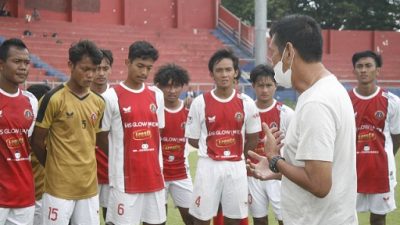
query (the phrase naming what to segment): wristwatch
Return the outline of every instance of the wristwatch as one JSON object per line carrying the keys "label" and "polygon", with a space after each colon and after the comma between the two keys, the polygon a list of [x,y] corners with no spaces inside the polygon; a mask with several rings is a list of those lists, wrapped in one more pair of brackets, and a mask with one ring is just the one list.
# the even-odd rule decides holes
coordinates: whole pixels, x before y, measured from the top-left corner
{"label": "wristwatch", "polygon": [[285,161],[285,158],[281,157],[283,156],[278,155],[273,157],[272,158],[269,162],[269,167],[271,171],[275,173],[279,173],[279,171],[277,167],[277,162],[282,159],[283,160]]}

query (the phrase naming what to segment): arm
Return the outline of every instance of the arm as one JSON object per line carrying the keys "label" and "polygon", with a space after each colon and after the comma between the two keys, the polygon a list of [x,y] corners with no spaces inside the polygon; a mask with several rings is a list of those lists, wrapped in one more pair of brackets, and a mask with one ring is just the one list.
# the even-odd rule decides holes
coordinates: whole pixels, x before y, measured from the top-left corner
{"label": "arm", "polygon": [[199,146],[199,139],[196,139],[188,138],[188,143],[195,148],[197,148],[198,150]]}
{"label": "arm", "polygon": [[31,144],[33,152],[36,154],[37,158],[42,165],[45,166],[47,153],[46,149],[45,140],[48,134],[48,129],[35,126],[31,139]]}
{"label": "arm", "polygon": [[109,131],[101,131],[96,134],[96,144],[108,157],[109,147],[109,143],[108,139]]}
{"label": "arm", "polygon": [[244,147],[244,153],[246,159],[247,157],[249,149],[254,150],[257,146],[259,135],[259,133],[254,133],[250,134],[246,134],[245,142]]}
{"label": "arm", "polygon": [[392,139],[393,143],[393,153],[395,156],[400,146],[400,134],[396,134],[396,135],[391,134]]}

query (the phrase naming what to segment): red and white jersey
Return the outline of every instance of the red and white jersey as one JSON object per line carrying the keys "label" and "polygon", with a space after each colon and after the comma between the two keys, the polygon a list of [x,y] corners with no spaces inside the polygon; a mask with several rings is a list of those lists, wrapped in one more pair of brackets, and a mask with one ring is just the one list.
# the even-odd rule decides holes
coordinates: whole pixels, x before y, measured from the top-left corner
{"label": "red and white jersey", "polygon": [[[97,171],[98,183],[101,184],[107,184],[109,183],[108,172],[108,157],[100,148],[96,146],[95,153],[96,153]],[[111,87],[109,86],[111,85],[107,84],[107,90]],[[104,93],[105,93],[104,91],[101,95],[104,97]],[[109,145],[111,141],[111,140],[109,137]]]}
{"label": "red and white jersey", "polygon": [[30,150],[29,137],[32,132],[37,112],[38,102],[32,93],[19,90],[14,94],[10,94],[0,89],[0,178],[0,207],[5,208],[18,208],[27,207],[33,205],[35,201],[34,188],[34,182],[30,158]]}
{"label": "red and white jersey", "polygon": [[248,96],[242,93],[237,93],[235,89],[229,98],[225,99],[218,98],[214,93],[215,89],[194,99],[190,107],[185,134],[186,138],[199,139],[199,149],[198,153],[200,157],[208,157],[217,160],[237,161],[243,159],[243,151],[245,134],[257,133],[261,131],[261,124],[257,108],[253,100]]}
{"label": "red and white jersey", "polygon": [[[261,122],[262,123],[266,123],[270,128],[275,127],[277,128],[285,134],[289,126],[290,121],[294,113],[294,111],[289,107],[280,102],[279,102],[274,99],[272,105],[267,108],[263,109],[258,108],[260,116]],[[257,148],[256,147],[255,152],[261,155],[265,155],[264,147],[265,139],[265,134],[262,130],[259,135],[259,138]],[[254,162],[256,161],[251,158],[250,159]]]}
{"label": "red and white jersey", "polygon": [[165,181],[172,181],[184,179],[188,178],[188,162],[187,158],[189,153],[187,142],[185,136],[185,126],[187,118],[188,113],[188,109],[184,107],[182,100],[181,105],[177,110],[171,110],[165,107],[165,127],[161,131],[161,142],[163,158],[163,172]]}
{"label": "red and white jersey", "polygon": [[160,144],[160,134],[159,129],[165,127],[163,93],[157,87],[144,85],[138,90],[131,89],[122,83],[108,90],[103,94],[106,101],[106,106],[102,126],[102,131],[109,131],[109,137],[111,140],[109,147],[109,176],[110,186],[114,187],[126,193],[138,193],[155,192],[164,188],[164,182],[161,170],[162,158]]}
{"label": "red and white jersey", "polygon": [[367,96],[362,96],[357,93],[355,88],[349,92],[350,97],[352,101],[354,109],[357,129],[357,161],[358,193],[382,193],[389,192],[396,184],[396,174],[395,161],[393,151],[393,144],[391,134],[400,134],[400,99],[392,93],[385,91],[378,87],[374,94]]}

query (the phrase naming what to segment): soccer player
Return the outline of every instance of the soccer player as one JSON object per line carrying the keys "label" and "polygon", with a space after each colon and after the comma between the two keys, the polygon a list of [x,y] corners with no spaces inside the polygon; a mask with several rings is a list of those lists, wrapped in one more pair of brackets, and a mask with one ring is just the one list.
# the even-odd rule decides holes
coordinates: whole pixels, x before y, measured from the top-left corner
{"label": "soccer player", "polygon": [[[162,160],[160,141],[160,129],[164,128],[164,102],[163,93],[156,86],[148,86],[144,84],[155,62],[158,58],[158,51],[149,43],[145,41],[137,41],[130,46],[128,58],[125,62],[128,69],[128,76],[125,81],[105,92],[106,108],[103,121],[102,130],[98,138],[98,146],[104,151],[109,153],[109,163],[110,193],[106,221],[115,224],[132,224],[137,225],[141,223],[146,224],[163,224],[166,220],[165,199],[164,182],[161,168]],[[108,145],[108,135],[110,135],[112,145]]]}
{"label": "soccer player", "polygon": [[393,94],[383,89],[376,84],[382,65],[382,61],[381,56],[371,51],[356,52],[352,58],[354,73],[358,81],[357,87],[349,92],[354,107],[357,132],[357,173],[358,177],[357,198],[357,211],[362,212],[371,212],[370,217],[370,225],[382,225],[386,224],[386,214],[396,209],[394,190],[396,183],[396,178],[395,155],[398,150],[400,143],[400,99]]}
{"label": "soccer player", "polygon": [[[250,79],[256,95],[256,104],[260,114],[261,122],[266,123],[270,128],[275,127],[280,130],[285,134],[288,128],[291,119],[293,115],[293,110],[289,107],[280,102],[276,101],[274,97],[277,87],[274,77],[274,71],[270,66],[261,64],[253,69],[250,74]],[[250,175],[248,178],[249,192],[249,209],[253,217],[254,225],[268,225],[268,206],[270,202],[279,224],[283,225],[280,204],[281,181],[277,179],[263,181],[255,178]],[[255,152],[265,156],[264,148],[265,136],[264,132],[260,132],[259,141]],[[251,156],[249,160],[253,160]]]}
{"label": "soccer player", "polygon": [[24,43],[19,39],[9,39],[0,44],[0,174],[0,224],[12,224],[31,225],[33,221],[35,206],[34,183],[29,154],[30,154],[29,136],[31,134],[37,109],[37,99],[30,93],[19,89],[19,85],[25,82],[29,73],[30,61],[29,51]]}
{"label": "soccer player", "polygon": [[[35,211],[34,216],[33,225],[40,225],[42,221],[42,197],[44,190],[44,177],[45,175],[44,168],[40,163],[35,155],[32,151],[31,158],[32,170],[33,172],[35,188]],[[28,87],[27,90],[35,96],[37,100],[40,100],[42,96],[44,96],[47,92],[51,90],[51,89],[48,85],[44,84],[35,84]]]}
{"label": "soccer player", "polygon": [[333,74],[325,68],[321,61],[323,51],[321,30],[318,24],[313,18],[303,15],[290,15],[282,18],[273,25],[270,31],[271,41],[269,45],[276,80],[278,85],[288,88],[292,87],[300,93],[294,115],[287,130],[281,156],[282,139],[281,132],[264,124],[263,129],[267,136],[265,146],[266,158],[251,151],[248,155],[260,162],[256,164],[249,162],[250,170],[257,178],[268,179],[278,173],[282,173],[281,194],[281,211],[284,224],[331,225],[343,224],[354,225],[358,224],[356,209],[356,176],[355,135],[356,131],[352,105],[346,90]]}
{"label": "soccer player", "polygon": [[[98,187],[99,199],[100,207],[102,207],[102,214],[105,221],[106,216],[108,200],[109,196],[109,189],[108,166],[108,158],[104,151],[100,149],[96,145],[97,176],[98,180]],[[91,85],[91,90],[99,95],[103,95],[104,93],[110,86],[108,83],[108,79],[112,72],[113,56],[111,51],[104,49],[100,49],[103,55],[103,58],[100,64],[97,68],[95,76]]]}
{"label": "soccer player", "polygon": [[215,52],[209,60],[208,68],[215,83],[215,89],[201,95],[194,99],[189,112],[185,135],[192,146],[199,149],[199,153],[193,197],[189,211],[195,218],[193,224],[209,224],[211,219],[217,214],[219,203],[221,203],[223,212],[225,216],[224,220],[226,224],[239,224],[240,220],[248,216],[248,191],[246,169],[244,159],[244,155],[248,149],[253,149],[257,146],[258,134],[261,129],[261,125],[258,111],[253,100],[245,94],[239,93],[235,90],[234,80],[238,73],[238,59],[230,50],[222,49]]}
{"label": "soccer player", "polygon": [[168,194],[170,194],[181,215],[185,225],[189,225],[193,224],[193,220],[189,212],[189,208],[193,191],[193,185],[189,170],[188,158],[189,152],[189,147],[186,142],[185,133],[185,125],[187,120],[188,110],[185,106],[183,101],[178,98],[183,91],[183,87],[189,83],[189,77],[187,71],[178,65],[172,64],[166,64],[157,71],[154,78],[154,84],[161,89],[164,95],[165,113],[165,126],[161,131],[161,142],[163,157],[163,173],[166,186],[165,190],[166,202],[168,198]]}
{"label": "soccer player", "polygon": [[41,99],[36,124],[32,138],[32,147],[40,163],[45,166],[44,193],[42,199],[43,215],[42,224],[54,224],[67,225],[71,219],[71,224],[99,224],[99,204],[97,192],[97,182],[95,148],[96,132],[100,132],[101,119],[103,115],[105,104],[104,100],[98,95],[90,91],[90,86],[94,78],[97,68],[103,57],[101,52],[94,43],[88,40],[82,40],[70,47],[68,65],[71,71],[71,76],[69,80],[49,92]]}

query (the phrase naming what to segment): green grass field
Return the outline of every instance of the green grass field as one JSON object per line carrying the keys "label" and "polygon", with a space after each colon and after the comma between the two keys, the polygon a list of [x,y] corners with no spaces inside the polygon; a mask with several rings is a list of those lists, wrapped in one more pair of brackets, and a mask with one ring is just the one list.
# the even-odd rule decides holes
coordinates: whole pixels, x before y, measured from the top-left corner
{"label": "green grass field", "polygon": [[[168,208],[168,214],[167,225],[184,225],[180,217],[179,211],[173,207],[173,203],[169,199]],[[391,213],[387,217],[387,225],[400,225],[400,208]],[[195,170],[196,172],[197,160],[197,152],[192,152],[189,156],[190,168],[193,179]],[[369,225],[369,213],[358,213],[359,221],[359,225]],[[397,172],[397,179],[400,183],[400,153],[398,153],[396,157]],[[400,206],[400,189],[398,185],[396,188],[396,202],[399,208]],[[278,225],[273,216],[269,217],[269,225]],[[249,224],[252,224],[251,219]],[[270,215],[274,215],[271,212]]]}

